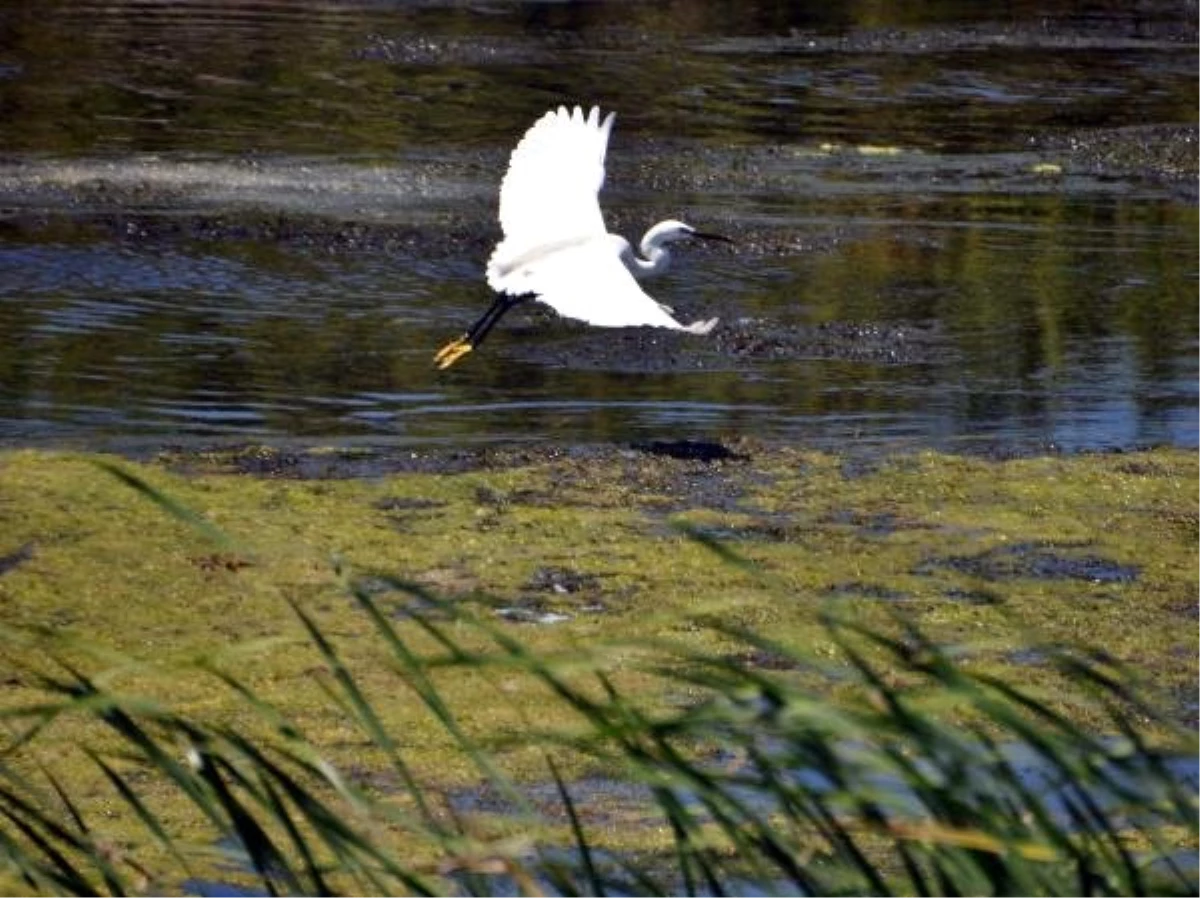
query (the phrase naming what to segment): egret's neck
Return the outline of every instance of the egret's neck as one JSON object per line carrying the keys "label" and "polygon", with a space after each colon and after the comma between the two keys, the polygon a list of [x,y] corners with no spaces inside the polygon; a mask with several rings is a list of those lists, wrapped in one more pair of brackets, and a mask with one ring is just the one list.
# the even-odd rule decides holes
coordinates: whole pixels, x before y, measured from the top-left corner
{"label": "egret's neck", "polygon": [[648,232],[639,245],[639,251],[644,258],[640,258],[630,250],[626,262],[632,272],[639,277],[649,276],[663,273],[668,269],[670,262],[670,254],[664,245],[658,242],[653,232]]}

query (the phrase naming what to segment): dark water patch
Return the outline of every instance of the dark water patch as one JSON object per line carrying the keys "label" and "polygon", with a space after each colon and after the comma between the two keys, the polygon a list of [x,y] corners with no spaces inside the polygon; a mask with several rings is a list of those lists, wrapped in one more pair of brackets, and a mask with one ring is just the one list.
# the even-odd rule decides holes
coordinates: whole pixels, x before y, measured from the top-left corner
{"label": "dark water patch", "polygon": [[1036,648],[1023,648],[1004,653],[1001,657],[1005,662],[1024,667],[1050,665],[1053,661],[1052,655],[1043,650]]}
{"label": "dark water patch", "polygon": [[1200,618],[1200,603],[1194,600],[1182,600],[1169,605],[1170,609],[1181,616],[1193,619]]}
{"label": "dark water patch", "polygon": [[725,524],[702,524],[689,526],[690,532],[703,539],[717,543],[756,542],[762,541],[773,542],[784,542],[785,535],[756,523],[743,525]]}
{"label": "dark water patch", "polygon": [[891,512],[868,512],[851,508],[834,510],[822,517],[820,524],[853,528],[865,536],[879,538],[886,537],[898,532],[908,530],[931,530],[937,527],[926,522],[898,516]]}
{"label": "dark water patch", "polygon": [[1200,726],[1200,696],[1195,689],[1175,689],[1171,694],[1173,702],[1178,711],[1179,720],[1181,725],[1194,731]]}
{"label": "dark water patch", "polygon": [[181,883],[180,887],[184,895],[195,896],[199,898],[255,898],[276,894],[259,888],[238,884],[231,881],[223,881],[210,879],[190,878]]}
{"label": "dark water patch", "polygon": [[209,553],[204,555],[188,557],[188,561],[206,573],[212,573],[220,571],[225,571],[231,573],[236,573],[248,567],[254,566],[254,562],[242,556],[230,553]]}
{"label": "dark water patch", "polygon": [[637,593],[637,586],[628,586],[615,590],[603,588],[602,578],[606,575],[579,571],[560,566],[543,566],[536,569],[522,588],[522,593],[513,601],[495,602],[495,614],[510,621],[538,623],[560,623],[582,615],[608,614],[618,610],[622,603]]}
{"label": "dark water patch", "polygon": [[403,512],[432,510],[444,507],[446,503],[442,501],[411,497],[387,497],[372,503],[372,507],[385,512]]}
{"label": "dark water patch", "polygon": [[[354,581],[354,591],[370,598],[382,612],[394,620],[420,620],[447,622],[455,619],[456,612],[446,602],[474,602],[478,600],[478,579],[469,573],[444,569],[420,572],[410,584],[398,582],[389,577],[368,575],[357,577]],[[422,591],[427,588],[437,592],[439,599],[428,599]],[[361,611],[361,605],[355,600],[352,605],[356,611]]]}
{"label": "dark water patch", "polygon": [[840,472],[843,479],[850,481],[869,477],[878,472],[883,461],[881,457],[874,455],[870,456],[848,452],[842,459],[840,463]]}
{"label": "dark water patch", "polygon": [[442,501],[413,497],[401,497],[391,496],[372,502],[372,508],[383,512],[391,528],[400,532],[409,532],[418,518],[431,513],[436,514],[438,510],[445,507],[446,503]]}
{"label": "dark water patch", "polygon": [[859,598],[883,601],[891,603],[904,601],[912,598],[909,593],[879,584],[854,581],[831,584],[824,589],[824,595],[832,599],[851,598]]}
{"label": "dark water patch", "polygon": [[478,485],[474,491],[474,500],[477,505],[486,507],[496,511],[504,510],[509,506],[510,502],[509,494],[485,485]]}
{"label": "dark water patch", "polygon": [[949,570],[990,581],[997,581],[1024,578],[1047,580],[1070,579],[1099,584],[1123,584],[1135,582],[1140,575],[1140,567],[1123,564],[1092,554],[1080,551],[1082,547],[1038,542],[1030,542],[996,547],[974,555],[954,556],[927,559],[916,566],[913,572],[922,575],[928,575],[940,569]]}
{"label": "dark water patch", "polygon": [[746,456],[742,455],[719,443],[707,441],[683,439],[679,440],[658,440],[632,443],[632,449],[652,455],[663,456],[682,460],[706,462],[733,460],[746,460]]}
{"label": "dark water patch", "polygon": [[742,667],[765,670],[795,670],[802,669],[806,666],[799,660],[783,653],[759,647],[734,655],[727,656],[725,660],[738,666]]}
{"label": "dark water patch", "polygon": [[955,602],[971,605],[987,606],[1003,604],[1004,599],[1000,594],[989,590],[973,589],[966,589],[954,587],[943,591],[942,595]]}
{"label": "dark water patch", "polygon": [[35,544],[29,541],[13,551],[0,556],[0,576],[8,573],[34,557]]}
{"label": "dark water patch", "polygon": [[748,514],[730,509],[735,516],[727,522],[711,522],[689,523],[688,529],[706,539],[721,542],[795,543],[802,539],[809,525],[797,521],[792,514]]}
{"label": "dark water patch", "polygon": [[[587,821],[596,824],[612,824],[628,819],[629,815],[643,813],[652,796],[648,786],[614,777],[591,775],[571,781],[569,791],[579,811]],[[448,805],[460,813],[512,814],[519,810],[511,795],[506,795],[490,783],[479,787],[453,791],[444,795]],[[536,782],[521,785],[519,795],[540,813],[554,819],[565,819],[561,793],[557,785],[551,782]]]}
{"label": "dark water patch", "polygon": [[547,592],[559,595],[574,595],[582,592],[591,593],[599,590],[600,582],[598,575],[555,566],[543,566],[536,569],[524,586],[527,589],[540,592]]}
{"label": "dark water patch", "polygon": [[515,603],[502,605],[495,609],[495,615],[509,622],[545,625],[553,625],[567,622],[574,618],[572,614],[555,609],[538,600],[526,598]]}
{"label": "dark water patch", "polygon": [[[1082,783],[1078,772],[1064,776],[1061,758],[1048,759],[1029,745],[1014,743],[980,747],[976,768],[955,766],[951,760],[916,760],[917,769],[936,780],[952,773],[964,778],[955,795],[962,808],[977,805],[994,810],[996,801],[1009,802],[1017,795],[1022,806],[1029,804],[1029,793],[1038,796],[1038,805],[1057,826],[1069,831],[1080,827],[1079,804],[1082,798],[1093,811],[1117,815],[1135,785],[1148,784],[1167,802],[1172,789],[1195,789],[1198,775],[1196,758],[1143,753],[1130,757],[1095,758],[1087,766],[1089,777]],[[719,751],[712,761],[721,768],[718,777],[737,801],[756,814],[770,815],[790,793],[824,796],[835,794],[851,766],[831,765],[831,757],[855,757],[858,747],[847,744],[821,764],[807,759],[806,745],[765,738],[755,747],[760,759],[771,766],[770,776],[761,780],[744,751]],[[575,810],[588,826],[623,826],[654,825],[657,819],[654,796],[646,785],[595,775],[572,783],[568,787]],[[523,819],[532,814],[565,823],[566,815],[559,787],[552,783],[521,784],[518,796],[506,794],[488,785],[447,794],[446,799],[456,812]],[[911,787],[901,775],[877,768],[854,772],[869,781],[879,798],[875,811],[897,821],[924,818],[930,790]],[[671,789],[673,800],[703,816],[706,801],[682,785]],[[793,894],[794,885],[759,883],[767,894]],[[727,778],[736,769],[740,784],[733,785]],[[567,869],[579,869],[574,862]]]}
{"label": "dark water patch", "polygon": [[990,439],[985,438],[962,445],[961,451],[963,455],[999,462],[1009,461],[1026,458],[1052,456],[1065,454],[1063,447],[1052,441],[1032,440],[1014,441]]}

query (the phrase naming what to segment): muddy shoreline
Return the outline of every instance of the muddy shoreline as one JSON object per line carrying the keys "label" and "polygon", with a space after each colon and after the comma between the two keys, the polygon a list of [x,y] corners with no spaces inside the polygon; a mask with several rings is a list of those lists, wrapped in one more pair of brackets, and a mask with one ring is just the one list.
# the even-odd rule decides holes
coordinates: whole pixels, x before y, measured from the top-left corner
{"label": "muddy shoreline", "polygon": [[[677,489],[688,489],[694,475],[743,477],[760,465],[798,465],[807,447],[740,437],[728,439],[656,439],[626,442],[555,444],[544,441],[514,442],[465,447],[398,447],[361,445],[350,448],[315,444],[306,446],[294,441],[272,442],[216,442],[205,445],[159,444],[126,451],[127,457],[143,462],[153,462],[182,475],[232,474],[254,478],[309,481],[373,478],[407,474],[435,474],[496,473],[529,466],[555,465],[602,470],[635,463]],[[1044,457],[1117,457],[1151,451],[1158,447],[1139,447],[1066,453],[1051,443],[1017,445],[1010,442],[981,440],[946,455],[997,462]],[[845,446],[836,454],[847,476],[859,476],[922,450],[917,445],[884,445]]]}

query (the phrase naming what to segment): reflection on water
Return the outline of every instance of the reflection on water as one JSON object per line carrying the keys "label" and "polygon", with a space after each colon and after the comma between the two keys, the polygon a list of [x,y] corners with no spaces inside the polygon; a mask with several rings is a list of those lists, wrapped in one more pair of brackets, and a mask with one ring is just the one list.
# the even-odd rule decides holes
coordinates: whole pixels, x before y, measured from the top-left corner
{"label": "reflection on water", "polygon": [[[1001,24],[973,4],[948,2],[884,15],[875,4],[667,4],[235,4],[7,3],[0,15],[0,328],[0,436],[9,441],[117,441],[284,437],[379,441],[599,440],[746,433],[827,443],[902,439],[947,446],[977,440],[1085,447],[1197,442],[1196,206],[1178,182],[1105,144],[1093,156],[1046,156],[1092,130],[1195,123],[1194,26],[1168,3],[1076,13],[1074,4],[1010,4]],[[509,148],[546,105],[578,97],[619,110],[604,204],[611,224],[631,233],[675,214],[739,236],[733,251],[693,251],[651,291],[689,317],[717,315],[770,341],[791,334],[788,352],[730,351],[728,342],[637,337],[514,313],[480,351],[446,374],[431,368],[432,351],[480,312],[487,298],[480,271],[495,236],[494,193]],[[831,343],[822,326],[859,327]],[[1144,137],[1153,161],[1176,158]]]}

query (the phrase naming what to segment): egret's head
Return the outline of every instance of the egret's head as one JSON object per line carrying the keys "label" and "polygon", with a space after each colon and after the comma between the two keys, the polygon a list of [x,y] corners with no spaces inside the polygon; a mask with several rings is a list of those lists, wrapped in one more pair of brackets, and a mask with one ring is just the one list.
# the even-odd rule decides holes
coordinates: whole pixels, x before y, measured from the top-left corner
{"label": "egret's head", "polygon": [[730,242],[729,238],[719,235],[701,231],[681,221],[670,219],[657,224],[648,231],[643,239],[643,245],[650,246],[658,246],[686,239],[697,239]]}

